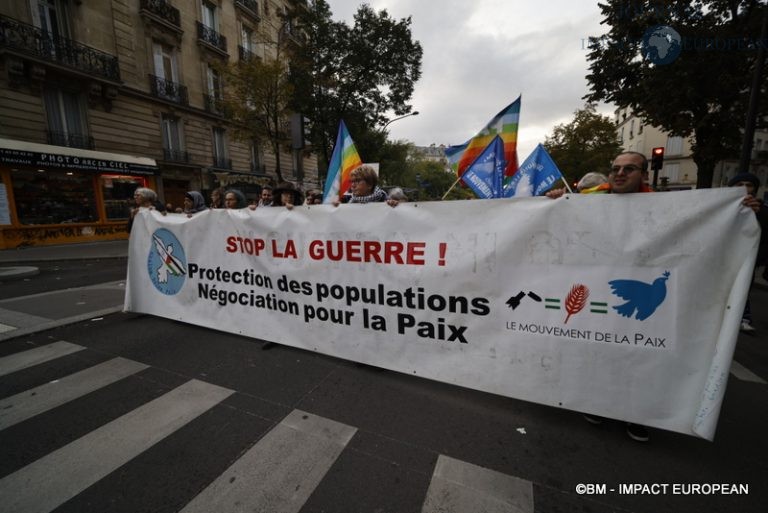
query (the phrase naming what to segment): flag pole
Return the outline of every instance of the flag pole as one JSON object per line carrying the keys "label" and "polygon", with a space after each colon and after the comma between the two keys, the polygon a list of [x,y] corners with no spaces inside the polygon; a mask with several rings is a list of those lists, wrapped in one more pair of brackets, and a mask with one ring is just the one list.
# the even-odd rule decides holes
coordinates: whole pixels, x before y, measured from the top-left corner
{"label": "flag pole", "polygon": [[447,196],[457,184],[458,184],[462,177],[460,175],[457,179],[446,192],[442,197],[441,200],[445,200],[445,199]]}
{"label": "flag pole", "polygon": [[569,186],[567,181],[564,176],[563,179],[563,181],[565,185],[565,186],[569,193],[573,193],[572,189]]}

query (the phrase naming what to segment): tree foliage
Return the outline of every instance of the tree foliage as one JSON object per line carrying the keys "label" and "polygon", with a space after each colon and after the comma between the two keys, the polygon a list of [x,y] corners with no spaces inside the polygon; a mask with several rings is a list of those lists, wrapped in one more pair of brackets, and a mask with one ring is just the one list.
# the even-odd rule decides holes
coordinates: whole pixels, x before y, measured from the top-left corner
{"label": "tree foliage", "polygon": [[217,67],[227,85],[220,103],[222,109],[233,124],[236,137],[241,140],[269,146],[276,159],[276,174],[278,182],[283,181],[281,162],[282,151],[289,143],[289,135],[287,131],[287,120],[291,112],[294,89],[290,81],[288,66],[279,51],[275,56],[267,56],[263,59],[253,59]]}
{"label": "tree foliage", "polygon": [[[675,135],[687,137],[693,135],[692,157],[698,168],[698,187],[711,187],[715,164],[721,159],[737,157],[747,108],[752,73],[765,5],[757,0],[698,0],[694,2],[679,0],[609,0],[600,4],[605,24],[611,29],[603,36],[590,39],[590,71],[587,78],[591,91],[585,98],[589,101],[603,101],[630,108],[646,121]],[[642,39],[647,30],[657,26],[670,26],[682,36],[682,49],[678,58],[669,64],[657,65],[642,54]],[[768,111],[768,73],[763,73],[760,96],[762,100],[759,119],[764,119]]]}
{"label": "tree foliage", "polygon": [[621,145],[616,134],[616,127],[611,119],[596,113],[596,105],[588,103],[582,109],[575,111],[573,121],[555,126],[551,136],[546,137],[544,145],[563,174],[567,182],[571,184],[577,181],[588,172],[600,172],[607,173],[612,160],[621,150]]}
{"label": "tree foliage", "polygon": [[296,88],[294,108],[312,120],[312,141],[323,165],[327,165],[337,133],[339,121],[343,119],[358,146],[358,150],[365,161],[376,161],[385,137],[377,127],[383,124],[390,112],[400,115],[411,111],[409,103],[415,83],[421,75],[422,49],[420,43],[412,39],[410,18],[394,20],[386,10],[376,11],[366,4],[361,5],[354,17],[354,26],[332,20],[330,8],[325,0],[314,0],[299,15],[300,24],[307,36],[306,42],[296,53],[291,65],[292,82]]}

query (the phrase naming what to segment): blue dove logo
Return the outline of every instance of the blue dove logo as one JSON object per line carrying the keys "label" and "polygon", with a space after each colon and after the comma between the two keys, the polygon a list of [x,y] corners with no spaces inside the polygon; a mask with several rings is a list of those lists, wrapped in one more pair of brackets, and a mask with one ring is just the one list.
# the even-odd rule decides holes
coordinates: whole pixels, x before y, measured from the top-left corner
{"label": "blue dove logo", "polygon": [[650,317],[662,303],[666,296],[666,281],[670,275],[670,271],[665,271],[662,277],[658,278],[651,284],[633,280],[614,280],[609,282],[612,292],[628,302],[621,305],[613,307],[618,313],[625,317],[631,318],[636,313],[635,318],[642,321]]}

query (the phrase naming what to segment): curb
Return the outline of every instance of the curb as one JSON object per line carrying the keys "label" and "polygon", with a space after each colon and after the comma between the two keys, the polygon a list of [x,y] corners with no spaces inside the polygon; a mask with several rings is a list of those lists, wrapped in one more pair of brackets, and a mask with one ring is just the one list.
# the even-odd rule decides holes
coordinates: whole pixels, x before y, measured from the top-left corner
{"label": "curb", "polygon": [[10,266],[4,267],[0,266],[0,281],[19,279],[39,274],[39,268],[31,266]]}

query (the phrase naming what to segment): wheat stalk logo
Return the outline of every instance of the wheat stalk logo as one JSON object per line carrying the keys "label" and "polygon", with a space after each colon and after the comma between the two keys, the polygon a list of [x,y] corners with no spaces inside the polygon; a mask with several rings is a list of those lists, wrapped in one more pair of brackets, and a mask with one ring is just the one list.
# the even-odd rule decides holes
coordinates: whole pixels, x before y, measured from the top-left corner
{"label": "wheat stalk logo", "polygon": [[584,284],[575,284],[571,289],[565,300],[565,308],[568,313],[564,323],[567,323],[571,316],[581,311],[586,304],[589,296],[589,290]]}

